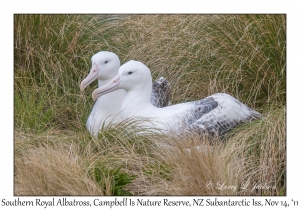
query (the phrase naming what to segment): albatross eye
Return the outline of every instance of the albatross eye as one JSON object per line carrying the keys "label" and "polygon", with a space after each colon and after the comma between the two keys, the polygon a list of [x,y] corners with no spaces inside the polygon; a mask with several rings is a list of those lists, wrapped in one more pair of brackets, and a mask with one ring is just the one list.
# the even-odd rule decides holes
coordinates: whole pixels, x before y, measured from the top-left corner
{"label": "albatross eye", "polygon": [[128,71],[128,74],[132,74],[131,70],[129,73]]}
{"label": "albatross eye", "polygon": [[105,61],[105,63],[108,63],[108,61]]}

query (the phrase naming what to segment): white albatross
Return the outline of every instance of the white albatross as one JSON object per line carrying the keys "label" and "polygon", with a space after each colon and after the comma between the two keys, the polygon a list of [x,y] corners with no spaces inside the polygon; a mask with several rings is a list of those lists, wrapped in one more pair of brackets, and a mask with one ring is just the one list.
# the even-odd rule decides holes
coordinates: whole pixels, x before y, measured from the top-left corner
{"label": "white albatross", "polygon": [[150,119],[153,126],[160,129],[166,133],[174,132],[180,134],[183,132],[195,132],[200,134],[222,135],[230,130],[239,124],[261,118],[263,116],[258,112],[253,110],[230,95],[223,93],[218,93],[201,100],[183,103],[162,108],[154,107],[149,100],[152,88],[152,80],[149,68],[140,62],[131,60],[120,67],[118,74],[108,83],[104,86],[98,88],[93,91],[92,96],[94,100],[104,97],[107,94],[122,89],[126,91],[125,97],[122,103],[120,115],[122,120],[132,117],[145,117]]}
{"label": "white albatross", "polygon": [[[96,136],[103,125],[105,126],[111,122],[117,122],[119,119],[118,113],[119,113],[121,109],[121,105],[124,98],[126,92],[123,90],[119,90],[110,93],[100,98],[96,101],[88,118],[86,124],[88,130],[92,135]],[[87,77],[81,82],[80,87],[82,91],[90,84],[98,78],[98,87],[104,86],[113,78],[117,75],[120,65],[120,61],[118,56],[114,53],[106,51],[101,51],[92,56],[91,60],[92,62],[92,67]],[[158,107],[162,107],[170,105],[170,90],[168,81],[162,77],[155,81],[153,85],[153,89],[151,95],[151,100],[152,104]]]}

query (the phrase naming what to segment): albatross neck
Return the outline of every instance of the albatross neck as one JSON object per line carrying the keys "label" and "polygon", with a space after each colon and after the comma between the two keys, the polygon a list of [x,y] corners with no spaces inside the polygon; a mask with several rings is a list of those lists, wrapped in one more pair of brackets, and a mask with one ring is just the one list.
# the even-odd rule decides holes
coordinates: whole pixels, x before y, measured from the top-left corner
{"label": "albatross neck", "polygon": [[137,106],[141,108],[142,107],[144,107],[153,106],[150,101],[152,89],[152,81],[151,81],[146,84],[145,84],[138,86],[137,86],[133,89],[127,91],[125,97],[123,101],[122,108],[126,108],[125,107],[129,108],[134,108]]}

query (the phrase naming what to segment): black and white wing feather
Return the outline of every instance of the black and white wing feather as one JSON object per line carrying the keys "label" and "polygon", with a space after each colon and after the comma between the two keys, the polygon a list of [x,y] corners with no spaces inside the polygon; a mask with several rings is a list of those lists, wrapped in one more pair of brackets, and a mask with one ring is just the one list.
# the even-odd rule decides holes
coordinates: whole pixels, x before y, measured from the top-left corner
{"label": "black and white wing feather", "polygon": [[169,106],[171,105],[171,96],[170,85],[168,81],[163,77],[162,77],[154,81],[151,96],[151,104],[159,108]]}
{"label": "black and white wing feather", "polygon": [[[185,132],[190,133],[197,133],[200,135],[221,136],[228,132],[235,127],[241,124],[262,118],[262,115],[258,112],[249,108],[249,107],[239,101],[235,98],[227,94],[223,93],[218,93],[199,101],[203,101],[201,104],[203,111],[194,115],[193,121],[189,121],[188,120],[189,124],[185,130]],[[198,109],[196,104],[194,110]]]}

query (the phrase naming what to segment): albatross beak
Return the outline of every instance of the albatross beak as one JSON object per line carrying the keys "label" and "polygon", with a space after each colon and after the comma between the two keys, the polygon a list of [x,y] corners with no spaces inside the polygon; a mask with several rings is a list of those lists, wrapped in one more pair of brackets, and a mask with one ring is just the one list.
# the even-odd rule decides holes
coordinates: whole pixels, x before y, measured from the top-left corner
{"label": "albatross beak", "polygon": [[82,91],[91,83],[98,78],[97,77],[97,76],[99,72],[98,66],[95,64],[93,64],[92,68],[88,76],[81,82],[80,87],[81,91]]}
{"label": "albatross beak", "polygon": [[114,91],[117,90],[120,83],[120,76],[118,73],[110,82],[103,86],[94,90],[92,94],[92,97],[94,101],[98,99],[101,96]]}

